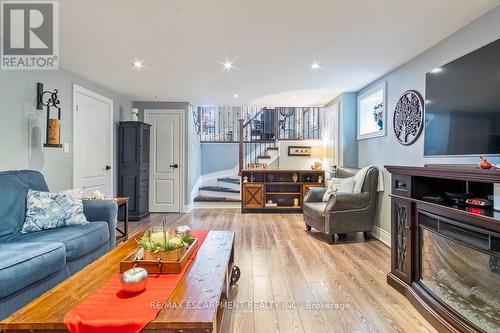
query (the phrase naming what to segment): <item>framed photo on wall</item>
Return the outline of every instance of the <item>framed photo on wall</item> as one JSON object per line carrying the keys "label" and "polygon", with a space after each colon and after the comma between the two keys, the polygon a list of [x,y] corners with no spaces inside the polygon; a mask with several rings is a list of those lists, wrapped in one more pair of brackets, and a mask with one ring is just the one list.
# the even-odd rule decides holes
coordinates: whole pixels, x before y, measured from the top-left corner
{"label": "framed photo on wall", "polygon": [[308,157],[311,156],[311,152],[312,148],[311,146],[289,146],[288,149],[288,156],[304,156]]}
{"label": "framed photo on wall", "polygon": [[386,82],[383,83],[376,86],[369,90],[358,95],[357,104],[357,139],[360,140],[383,136],[387,135],[386,134],[387,121]]}

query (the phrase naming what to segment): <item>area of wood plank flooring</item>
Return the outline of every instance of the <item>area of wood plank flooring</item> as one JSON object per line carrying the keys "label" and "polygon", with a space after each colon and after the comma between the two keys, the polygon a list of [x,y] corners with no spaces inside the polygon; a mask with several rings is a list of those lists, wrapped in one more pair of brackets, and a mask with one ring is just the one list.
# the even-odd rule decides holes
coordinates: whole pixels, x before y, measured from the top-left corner
{"label": "area of wood plank flooring", "polygon": [[[237,210],[195,210],[188,214],[154,214],[138,222],[129,222],[130,235],[161,223],[163,216],[167,216],[169,226],[188,225],[193,229],[204,230],[231,230],[236,232],[235,262],[241,269],[241,279],[231,293],[230,301],[236,302],[226,311],[221,331],[250,333],[275,332],[289,333],[300,332],[435,332],[431,325],[416,311],[406,299],[387,284],[386,275],[390,269],[390,249],[378,240],[363,241],[362,234],[348,236],[347,240],[331,246],[323,241],[319,234],[306,232],[301,214],[242,214]],[[254,304],[253,309],[247,304]]]}

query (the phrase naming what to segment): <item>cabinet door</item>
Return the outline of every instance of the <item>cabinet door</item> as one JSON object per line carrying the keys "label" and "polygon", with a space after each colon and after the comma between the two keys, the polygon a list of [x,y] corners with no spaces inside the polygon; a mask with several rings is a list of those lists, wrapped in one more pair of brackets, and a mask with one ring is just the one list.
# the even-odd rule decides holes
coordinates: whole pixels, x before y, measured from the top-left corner
{"label": "cabinet door", "polygon": [[412,225],[412,205],[410,201],[400,199],[392,198],[392,210],[391,214],[392,218],[392,240],[391,259],[392,273],[408,284],[411,284],[412,276],[412,235],[411,231]]}
{"label": "cabinet door", "polygon": [[259,184],[243,183],[243,208],[263,208],[265,205],[264,184]]}

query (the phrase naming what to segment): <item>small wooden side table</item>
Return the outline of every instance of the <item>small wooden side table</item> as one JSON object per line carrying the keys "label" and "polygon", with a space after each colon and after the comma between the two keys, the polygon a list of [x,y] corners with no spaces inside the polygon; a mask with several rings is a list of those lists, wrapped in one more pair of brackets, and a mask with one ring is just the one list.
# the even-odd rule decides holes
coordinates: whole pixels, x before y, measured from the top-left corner
{"label": "small wooden side table", "polygon": [[117,200],[116,201],[118,205],[118,212],[122,206],[124,209],[124,225],[123,230],[119,229],[117,225],[116,230],[116,231],[120,233],[122,235],[117,235],[116,240],[117,243],[124,241],[128,239],[128,206],[129,198],[127,197],[118,197],[113,199]]}

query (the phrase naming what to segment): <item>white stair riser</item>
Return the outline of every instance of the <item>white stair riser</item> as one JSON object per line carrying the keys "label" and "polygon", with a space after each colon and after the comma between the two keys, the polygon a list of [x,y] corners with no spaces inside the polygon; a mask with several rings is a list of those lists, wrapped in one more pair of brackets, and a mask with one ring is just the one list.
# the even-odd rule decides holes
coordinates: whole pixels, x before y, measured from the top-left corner
{"label": "white stair riser", "polygon": [[199,193],[200,196],[213,197],[219,197],[224,198],[240,200],[240,193],[234,193],[224,192],[214,191],[200,190]]}

